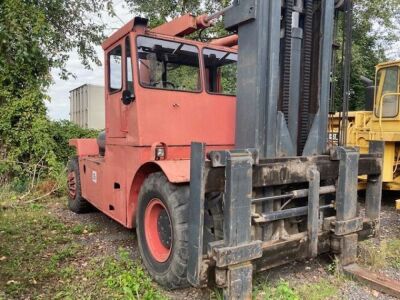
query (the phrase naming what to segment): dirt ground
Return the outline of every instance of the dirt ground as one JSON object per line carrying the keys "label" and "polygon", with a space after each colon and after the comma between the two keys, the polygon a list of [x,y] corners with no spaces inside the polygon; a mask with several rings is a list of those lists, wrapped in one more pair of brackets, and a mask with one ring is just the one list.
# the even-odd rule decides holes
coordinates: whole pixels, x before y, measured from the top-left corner
{"label": "dirt ground", "polygon": [[[58,216],[66,223],[72,223],[95,224],[100,229],[95,234],[88,236],[83,236],[81,242],[94,252],[102,251],[105,254],[113,255],[119,248],[123,247],[129,250],[133,257],[140,259],[137,246],[136,235],[133,230],[128,230],[104,215],[98,212],[81,215],[77,215],[71,212],[61,203],[56,203],[52,208],[52,212]],[[330,281],[335,280],[336,275],[330,269],[333,263],[332,257],[324,256],[317,259],[297,262],[270,270],[256,275],[254,286],[267,284],[273,286],[282,281],[289,282],[291,286],[316,283],[322,280]],[[379,238],[375,238],[373,242],[377,244],[380,240],[391,239],[400,239],[400,215],[395,211],[394,204],[395,195],[391,194],[384,194],[384,200],[382,204],[381,223],[381,234]],[[337,295],[331,298],[346,299],[395,299],[380,293],[354,281],[350,280],[342,280],[338,286]],[[166,293],[171,299],[209,299],[215,297],[214,291],[207,289],[198,289],[190,288]],[[386,268],[378,271],[394,279],[400,280],[400,270],[386,266]],[[261,292],[258,298],[263,298],[263,293]]]}
{"label": "dirt ground", "polygon": [[[14,292],[13,297],[7,297],[7,293],[1,293],[1,277],[0,281],[0,299],[46,299],[58,291],[59,286],[68,292],[58,293],[56,299],[111,299],[115,298],[106,295],[110,290],[106,288],[103,293],[83,295],[81,290],[75,290],[75,286],[83,281],[89,280],[84,289],[91,284],[90,280],[95,280],[97,275],[103,273],[104,260],[108,257],[115,257],[121,250],[129,252],[129,256],[135,261],[140,261],[135,231],[125,228],[99,212],[78,215],[71,212],[67,209],[64,198],[52,198],[40,204],[43,211],[62,225],[61,229],[65,232],[77,231],[68,235],[72,238],[66,242],[66,246],[72,245],[79,245],[80,253],[54,266],[68,270],[72,265],[76,270],[72,277],[77,278],[61,277],[55,282],[45,283],[43,287],[39,286],[41,282],[35,283],[36,295],[31,297],[28,290]],[[257,274],[254,279],[254,299],[260,299],[395,299],[369,288],[346,277],[336,271],[335,261],[330,256],[324,256],[317,259],[296,262]],[[368,259],[361,252],[360,263],[365,263],[367,267],[376,267],[378,272],[396,279],[400,280],[400,257],[389,256],[380,245],[389,241],[400,241],[400,214],[395,211],[394,206],[395,195],[385,194],[382,206],[381,233],[380,237],[367,242],[366,246]],[[191,288],[173,291],[165,291],[150,281],[151,286],[164,297],[174,299],[221,299],[220,291],[208,289],[199,289]],[[112,274],[103,280],[115,290],[121,289],[117,282],[113,282],[111,275],[118,277],[120,270],[111,265],[116,274]],[[91,277],[90,272],[84,273],[86,266],[91,264],[91,260],[99,263],[98,271],[90,271],[95,275]],[[9,215],[12,210],[4,209],[3,217]],[[65,289],[64,281],[74,288]],[[1,231],[0,225],[0,241],[6,230]],[[0,269],[2,261],[0,244]],[[7,278],[7,284],[14,281]],[[121,299],[131,299],[125,295]],[[96,228],[90,231],[85,228]],[[140,278],[146,282],[151,280]],[[374,261],[369,265],[370,258]],[[133,295],[132,298],[142,298]],[[18,249],[25,252],[30,250]],[[394,258],[396,263],[391,263]],[[84,276],[80,274],[90,274]]]}

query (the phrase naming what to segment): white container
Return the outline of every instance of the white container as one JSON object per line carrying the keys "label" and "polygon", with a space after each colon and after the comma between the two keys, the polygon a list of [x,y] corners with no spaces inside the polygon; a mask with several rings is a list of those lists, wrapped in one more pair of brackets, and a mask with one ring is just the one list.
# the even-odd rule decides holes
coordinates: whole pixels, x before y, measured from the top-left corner
{"label": "white container", "polygon": [[104,87],[90,84],[85,84],[75,89],[70,91],[70,121],[74,123],[83,128],[96,129],[101,130],[105,128],[105,108],[104,91]]}

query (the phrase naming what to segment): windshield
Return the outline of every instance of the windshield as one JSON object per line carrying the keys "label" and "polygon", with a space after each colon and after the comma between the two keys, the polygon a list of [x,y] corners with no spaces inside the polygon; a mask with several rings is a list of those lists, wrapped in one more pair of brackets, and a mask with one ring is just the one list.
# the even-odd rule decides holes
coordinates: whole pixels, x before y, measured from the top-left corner
{"label": "windshield", "polygon": [[[377,118],[381,116],[384,118],[392,118],[397,116],[399,112],[399,95],[393,95],[399,93],[399,69],[396,65],[396,67],[390,67],[379,70],[377,74],[377,83],[376,104],[376,108],[375,110]],[[382,106],[382,112],[380,111]]]}
{"label": "windshield", "polygon": [[199,63],[199,55],[197,47],[182,43],[157,39],[141,36],[137,40],[139,75],[141,85],[145,87],[154,88],[194,92],[201,91],[201,87]]}
{"label": "windshield", "polygon": [[236,95],[237,83],[237,54],[228,52],[215,50],[211,49],[203,49],[203,57],[206,70],[205,75],[207,80],[205,80],[208,92],[213,93],[229,95]]}

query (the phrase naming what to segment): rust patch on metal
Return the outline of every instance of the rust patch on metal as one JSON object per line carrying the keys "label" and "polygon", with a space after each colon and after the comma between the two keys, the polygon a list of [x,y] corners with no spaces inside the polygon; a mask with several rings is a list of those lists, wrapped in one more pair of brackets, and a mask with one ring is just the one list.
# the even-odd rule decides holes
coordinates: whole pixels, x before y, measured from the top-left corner
{"label": "rust patch on metal", "polygon": [[400,282],[379,274],[377,274],[363,268],[356,264],[351,264],[343,268],[346,273],[352,276],[358,280],[368,284],[368,286],[374,289],[397,298],[400,298]]}

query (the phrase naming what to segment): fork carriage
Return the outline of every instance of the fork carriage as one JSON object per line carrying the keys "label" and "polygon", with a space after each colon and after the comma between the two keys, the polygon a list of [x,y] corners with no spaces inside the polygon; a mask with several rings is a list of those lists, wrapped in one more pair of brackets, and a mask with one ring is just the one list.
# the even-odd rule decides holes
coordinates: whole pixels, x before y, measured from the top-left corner
{"label": "fork carriage", "polygon": [[[190,195],[189,212],[189,251],[188,278],[191,285],[202,286],[207,283],[209,270],[215,267],[215,281],[219,287],[225,287],[230,298],[239,298],[246,294],[245,290],[251,288],[252,272],[265,270],[294,260],[314,257],[325,252],[332,252],[338,255],[343,265],[355,262],[358,240],[374,235],[379,228],[379,220],[381,188],[382,142],[372,142],[370,146],[371,154],[360,155],[356,149],[339,147],[330,155],[269,159],[259,159],[257,152],[252,149],[212,152],[205,154],[205,144],[192,142]],[[213,192],[223,193],[223,240],[212,242],[206,245],[207,253],[203,253],[204,206],[207,194]],[[365,205],[365,216],[361,216],[357,200],[357,175],[368,175],[368,180]],[[282,200],[287,201],[281,207]]]}

